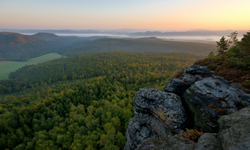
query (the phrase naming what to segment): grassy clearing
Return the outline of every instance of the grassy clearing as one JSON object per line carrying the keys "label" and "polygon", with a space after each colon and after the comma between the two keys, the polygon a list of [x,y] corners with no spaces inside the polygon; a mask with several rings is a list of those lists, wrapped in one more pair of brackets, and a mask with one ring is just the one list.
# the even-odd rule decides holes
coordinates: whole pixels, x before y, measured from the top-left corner
{"label": "grassy clearing", "polygon": [[62,57],[63,56],[57,53],[50,53],[48,54],[47,54],[37,57],[30,59],[26,62],[22,62],[10,61],[0,62],[0,80],[7,79],[8,79],[8,77],[9,73],[14,71],[26,65],[36,64],[46,62],[52,60],[57,59]]}

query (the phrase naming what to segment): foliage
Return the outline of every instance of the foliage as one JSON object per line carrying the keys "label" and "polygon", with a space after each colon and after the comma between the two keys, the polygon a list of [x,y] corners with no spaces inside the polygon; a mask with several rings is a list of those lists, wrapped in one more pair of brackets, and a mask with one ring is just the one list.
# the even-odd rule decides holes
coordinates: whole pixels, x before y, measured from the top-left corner
{"label": "foliage", "polygon": [[204,66],[208,66],[208,68],[213,69],[215,69],[215,75],[219,75],[224,77],[227,80],[231,82],[240,82],[242,86],[246,88],[250,88],[250,83],[249,83],[245,81],[250,80],[250,75],[249,77],[250,71],[250,32],[247,32],[247,34],[244,34],[244,36],[241,41],[238,41],[236,37],[237,34],[234,32],[232,32],[230,40],[233,41],[228,43],[233,43],[232,47],[226,52],[222,54],[222,53],[216,56],[210,56],[203,60],[199,61],[196,62],[196,64]]}
{"label": "foliage", "polygon": [[239,44],[240,50],[242,54],[243,52],[243,59],[250,59],[249,57],[250,55],[250,32],[247,32],[247,34],[244,34],[244,36]]}
{"label": "foliage", "polygon": [[229,37],[228,42],[229,43],[227,43],[229,47],[232,47],[237,45],[239,41],[238,41],[237,37],[238,33],[235,31],[236,32],[232,32],[228,37]]}
{"label": "foliage", "polygon": [[[141,88],[152,88],[163,89],[166,84],[178,70],[182,69],[192,64],[199,56],[181,53],[165,53],[157,54],[109,52],[103,53],[83,53],[45,63],[25,67],[12,74],[13,79],[1,81],[0,89],[4,92],[4,96],[0,98],[0,149],[75,149],[79,150],[86,149],[90,149],[94,150],[99,149],[123,149],[125,142],[125,132],[130,120],[133,116],[133,99],[135,92]],[[21,91],[21,93],[6,94]]]}
{"label": "foliage", "polygon": [[198,139],[205,133],[201,132],[197,131],[199,130],[194,129],[190,129],[190,130],[186,128],[186,132],[182,131],[182,133],[178,135],[181,136],[187,139],[191,140],[195,142],[198,142]]}
{"label": "foliage", "polygon": [[[215,104],[212,104],[208,105],[208,107],[213,109],[216,110],[217,113],[221,115],[225,115],[225,110],[219,107],[219,106]],[[223,98],[222,97],[222,99],[223,99]]]}
{"label": "foliage", "polygon": [[[131,76],[132,80],[128,81],[128,83],[134,81],[142,83],[144,79],[153,78],[157,78],[159,83],[166,74],[171,74],[175,71],[180,70],[186,67],[199,58],[203,58],[200,56],[183,53],[140,53],[108,52],[101,52],[99,53],[81,53],[69,56],[68,58],[59,59],[41,64],[35,65],[29,65],[22,68],[10,74],[10,80],[4,81],[6,80],[0,81],[0,93],[12,93],[20,91],[26,91],[30,89],[34,89],[40,85],[44,87],[53,83],[60,81],[72,81],[86,79],[105,75],[107,76],[111,76],[115,74],[120,75],[122,82],[127,82],[126,76]],[[123,74],[127,72],[127,75]],[[188,62],[188,64],[184,64]]]}
{"label": "foliage", "polygon": [[221,41],[217,42],[218,52],[219,54],[223,54],[226,49],[227,51],[228,44],[227,46],[227,41],[224,36],[219,40]]}

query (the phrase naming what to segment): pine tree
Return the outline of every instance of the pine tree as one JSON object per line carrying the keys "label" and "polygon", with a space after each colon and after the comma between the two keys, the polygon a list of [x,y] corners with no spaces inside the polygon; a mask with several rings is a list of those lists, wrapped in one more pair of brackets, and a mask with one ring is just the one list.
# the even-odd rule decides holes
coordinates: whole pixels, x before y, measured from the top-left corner
{"label": "pine tree", "polygon": [[223,54],[225,51],[225,50],[229,49],[227,48],[228,46],[227,41],[223,35],[219,42],[215,42],[217,43],[218,51],[219,54]]}
{"label": "pine tree", "polygon": [[250,32],[246,32],[248,33],[243,35],[245,36],[243,37],[241,42],[240,45],[241,50],[243,53],[243,57],[248,56],[250,55]]}

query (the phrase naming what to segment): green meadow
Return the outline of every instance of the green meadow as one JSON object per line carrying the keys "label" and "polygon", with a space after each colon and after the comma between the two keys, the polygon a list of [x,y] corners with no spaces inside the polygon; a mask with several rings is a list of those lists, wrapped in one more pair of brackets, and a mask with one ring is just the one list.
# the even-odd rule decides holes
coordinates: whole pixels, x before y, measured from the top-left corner
{"label": "green meadow", "polygon": [[9,73],[14,71],[26,65],[29,65],[41,63],[56,59],[60,58],[63,56],[57,53],[48,53],[50,54],[46,54],[38,57],[32,58],[25,62],[9,61],[4,62],[0,62],[0,80],[7,79],[8,79],[8,77]]}

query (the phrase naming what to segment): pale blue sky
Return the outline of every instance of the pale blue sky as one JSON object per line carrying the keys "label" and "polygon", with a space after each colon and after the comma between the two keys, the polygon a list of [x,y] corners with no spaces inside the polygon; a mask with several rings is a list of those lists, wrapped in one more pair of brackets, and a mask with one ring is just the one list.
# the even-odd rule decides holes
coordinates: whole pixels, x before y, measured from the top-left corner
{"label": "pale blue sky", "polygon": [[250,0],[174,0],[123,0],[125,1],[117,0],[0,0],[0,28],[19,29],[121,29],[125,28],[134,29],[157,29],[174,30],[197,29],[247,29],[250,25],[249,17],[250,11]]}

